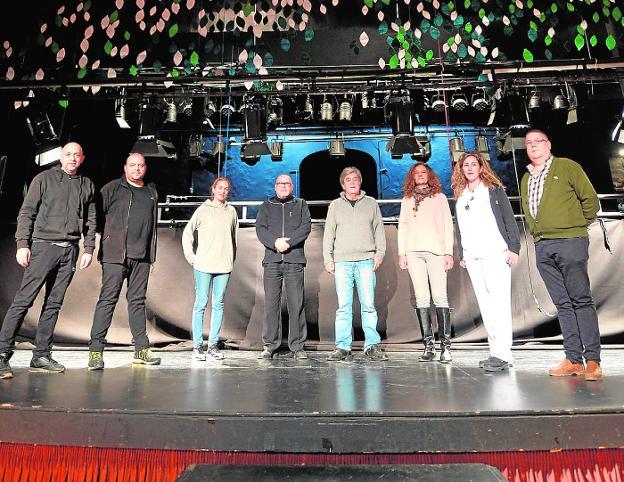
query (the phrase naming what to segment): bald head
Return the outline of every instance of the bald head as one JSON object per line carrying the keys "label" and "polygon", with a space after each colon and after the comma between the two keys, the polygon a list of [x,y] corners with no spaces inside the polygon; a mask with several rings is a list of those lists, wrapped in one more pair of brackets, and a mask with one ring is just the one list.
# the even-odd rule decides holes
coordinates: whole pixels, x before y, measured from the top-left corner
{"label": "bald head", "polygon": [[70,175],[75,175],[78,169],[84,160],[84,156],[82,148],[79,143],[71,142],[63,146],[60,161],[62,170]]}
{"label": "bald head", "polygon": [[279,199],[287,199],[292,195],[293,191],[293,185],[291,177],[285,174],[283,174],[278,176],[275,182],[275,193]]}
{"label": "bald head", "polygon": [[126,177],[127,181],[131,183],[139,186],[143,186],[143,179],[147,171],[147,167],[145,159],[143,155],[139,153],[131,153],[128,157],[124,166],[124,170]]}

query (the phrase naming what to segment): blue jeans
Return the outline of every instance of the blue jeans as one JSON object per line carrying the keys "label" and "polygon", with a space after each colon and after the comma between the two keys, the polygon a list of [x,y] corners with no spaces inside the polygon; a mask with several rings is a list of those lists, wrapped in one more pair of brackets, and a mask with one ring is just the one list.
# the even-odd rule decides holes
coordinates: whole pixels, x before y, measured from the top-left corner
{"label": "blue jeans", "polygon": [[374,297],[376,282],[376,276],[374,270],[374,259],[340,262],[335,262],[335,281],[339,307],[336,313],[335,329],[336,347],[349,351],[353,340],[352,329],[352,318],[353,290],[354,284],[357,289],[361,310],[361,321],[365,339],[364,349],[366,350],[369,346],[380,343],[381,339],[376,329],[378,318],[374,303]]}
{"label": "blue jeans", "polygon": [[193,320],[192,324],[193,334],[193,342],[195,347],[202,346],[203,340],[203,321],[205,309],[208,302],[210,291],[210,285],[212,281],[212,305],[211,324],[208,342],[209,347],[215,345],[219,342],[219,334],[223,317],[224,297],[228,282],[230,277],[230,273],[222,273],[218,274],[206,273],[194,270],[195,286],[195,300],[193,308]]}

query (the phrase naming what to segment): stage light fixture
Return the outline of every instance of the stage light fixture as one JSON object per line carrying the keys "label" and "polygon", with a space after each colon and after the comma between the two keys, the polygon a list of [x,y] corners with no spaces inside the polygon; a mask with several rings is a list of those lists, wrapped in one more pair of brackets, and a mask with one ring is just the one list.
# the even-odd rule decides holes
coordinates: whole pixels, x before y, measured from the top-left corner
{"label": "stage light fixture", "polygon": [[529,127],[529,118],[526,103],[524,97],[517,91],[511,91],[507,93],[506,98],[509,106],[510,118],[510,129],[525,129]]}
{"label": "stage light fixture", "polygon": [[464,139],[456,135],[456,136],[450,139],[450,144],[451,156],[455,164],[458,161],[461,155],[465,153],[465,148]]}
{"label": "stage light fixture", "polygon": [[443,112],[446,108],[446,104],[444,99],[444,95],[442,92],[438,92],[433,94],[429,103],[431,110],[439,113]]}
{"label": "stage light fixture", "polygon": [[270,145],[271,157],[272,161],[277,162],[282,161],[283,155],[283,141],[279,140],[275,140],[270,143]]}
{"label": "stage light fixture", "polygon": [[191,134],[189,137],[188,148],[189,154],[189,158],[196,159],[200,157],[203,152],[203,138],[201,134]]}
{"label": "stage light fixture", "polygon": [[463,92],[459,91],[453,94],[451,100],[451,107],[457,111],[465,111],[468,106],[468,100],[466,96]]}
{"label": "stage light fixture", "polygon": [[314,108],[312,100],[310,95],[306,95],[306,98],[304,104],[304,112],[308,117],[309,119],[313,119],[314,113]]}
{"label": "stage light fixture", "polygon": [[346,153],[344,144],[344,140],[341,138],[335,138],[330,140],[329,153],[331,157],[344,157]]}
{"label": "stage light fixture", "polygon": [[61,143],[46,113],[39,112],[25,118],[30,132],[32,136],[35,147],[35,161],[37,165],[42,166],[60,161],[62,152]]}
{"label": "stage light fixture", "polygon": [[525,135],[528,128],[524,127],[519,128],[512,128],[505,132],[498,130],[494,139],[496,146],[497,158],[502,160],[509,159],[512,155],[514,151],[525,150],[526,148],[524,141]]}
{"label": "stage light fixture", "polygon": [[226,145],[225,143],[220,136],[219,136],[216,141],[213,142],[211,151],[211,155],[215,157],[222,156],[225,154],[226,149]]}
{"label": "stage light fixture", "polygon": [[351,121],[352,117],[352,110],[353,108],[351,103],[346,98],[341,103],[339,107],[339,120],[342,121]]}
{"label": "stage light fixture", "polygon": [[488,139],[485,135],[476,135],[475,138],[475,146],[478,153],[484,158],[489,161],[491,156],[490,157],[490,152],[489,148]]}
{"label": "stage light fixture", "polygon": [[399,90],[391,92],[385,107],[385,114],[386,120],[390,123],[393,135],[386,145],[386,151],[390,151],[392,158],[399,158],[406,154],[411,154],[421,152],[422,147],[414,135],[414,107],[409,92],[405,90]]}
{"label": "stage light fixture", "polygon": [[578,106],[578,99],[575,91],[573,87],[569,86],[566,81],[565,85],[566,89],[568,102],[568,113],[566,121],[567,125],[578,122],[577,110]]}
{"label": "stage light fixture", "polygon": [[553,110],[563,110],[568,108],[568,103],[566,99],[560,91],[559,93],[555,95],[552,106]]}
{"label": "stage light fixture", "polygon": [[361,95],[361,106],[363,110],[368,109],[369,107],[369,100],[367,92],[363,92]]}
{"label": "stage light fixture", "polygon": [[283,101],[278,97],[272,97],[269,103],[268,123],[274,126],[280,125],[282,123],[283,113]]}
{"label": "stage light fixture", "polygon": [[479,89],[472,95],[471,102],[472,108],[477,111],[481,112],[485,111],[489,109],[491,105],[491,101],[488,97],[484,89]]}
{"label": "stage light fixture", "polygon": [[158,129],[162,113],[159,107],[150,104],[148,100],[144,100],[139,107],[139,111],[140,121],[138,138],[132,148],[132,152],[140,153],[146,157],[176,159],[177,155],[175,147],[171,142],[157,138]]}
{"label": "stage light fixture", "polygon": [[323,121],[331,121],[333,117],[333,107],[331,102],[327,100],[327,96],[325,94],[323,97],[323,101],[320,108],[320,119]]}
{"label": "stage light fixture", "polygon": [[618,122],[615,128],[612,133],[611,137],[613,142],[617,142],[621,144],[624,144],[624,111],[622,111],[622,113]]}
{"label": "stage light fixture", "polygon": [[167,123],[176,123],[177,121],[177,109],[176,105],[174,101],[169,101],[165,100],[165,103],[167,107],[165,119],[166,124]]}
{"label": "stage light fixture", "polygon": [[531,95],[529,99],[528,106],[529,110],[534,111],[532,110],[540,109],[541,107],[541,97],[537,91],[536,89]]}
{"label": "stage light fixture", "polygon": [[415,137],[418,148],[410,153],[412,160],[426,163],[429,159],[431,155],[431,146],[430,137],[427,135],[419,135]]}
{"label": "stage light fixture", "polygon": [[117,124],[119,128],[124,129],[129,129],[130,127],[126,119],[125,98],[115,100],[116,107],[115,108],[115,115]]}
{"label": "stage light fixture", "polygon": [[245,158],[251,158],[272,153],[266,143],[267,119],[266,112],[266,108],[260,97],[246,97],[241,108],[244,118],[244,134],[245,132],[244,144],[241,150],[241,156]]}

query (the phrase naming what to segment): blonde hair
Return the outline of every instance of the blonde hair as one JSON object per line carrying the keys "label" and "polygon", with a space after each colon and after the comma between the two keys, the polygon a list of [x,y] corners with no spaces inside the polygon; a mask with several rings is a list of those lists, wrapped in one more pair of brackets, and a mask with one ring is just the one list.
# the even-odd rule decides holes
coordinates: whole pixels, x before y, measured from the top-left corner
{"label": "blonde hair", "polygon": [[504,187],[503,183],[494,172],[486,159],[477,152],[466,152],[460,156],[459,160],[455,164],[451,180],[451,184],[455,198],[459,197],[467,186],[467,181],[464,175],[462,167],[466,159],[470,157],[474,157],[480,165],[481,169],[479,176],[484,185],[488,187],[495,186]]}
{"label": "blonde hair", "polygon": [[[214,197],[213,190],[219,182],[226,182],[228,185],[228,187],[231,194],[231,189],[232,185],[230,180],[228,178],[224,177],[217,177],[213,182],[211,185],[211,199]],[[228,196],[229,198],[229,193]]]}

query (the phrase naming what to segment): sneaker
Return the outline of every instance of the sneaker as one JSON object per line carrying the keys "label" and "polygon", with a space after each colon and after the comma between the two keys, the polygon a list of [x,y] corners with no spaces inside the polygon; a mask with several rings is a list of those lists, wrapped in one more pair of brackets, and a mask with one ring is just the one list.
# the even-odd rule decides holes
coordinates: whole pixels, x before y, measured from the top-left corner
{"label": "sneaker", "polygon": [[205,361],[206,359],[205,351],[204,351],[203,347],[199,346],[201,347],[194,347],[192,354],[192,360],[201,361]]}
{"label": "sneaker", "polygon": [[389,359],[387,354],[382,350],[380,346],[376,344],[377,345],[372,345],[365,350],[364,354],[367,359],[371,361],[386,361]]}
{"label": "sneaker", "polygon": [[587,363],[585,373],[585,381],[598,381],[603,379],[603,374],[602,369],[599,362],[592,360],[588,360]]}
{"label": "sneaker", "polygon": [[87,370],[91,371],[98,370],[104,370],[103,352],[93,351],[89,351],[89,358]]}
{"label": "sneaker", "polygon": [[493,357],[489,357],[486,359],[480,360],[478,363],[478,367],[480,368],[484,368],[490,361]]}
{"label": "sneaker", "polygon": [[557,366],[549,369],[549,375],[554,377],[558,377],[577,376],[584,377],[585,373],[584,365],[581,363],[574,363],[566,358]]}
{"label": "sneaker", "polygon": [[297,350],[293,352],[293,355],[292,355],[295,360],[304,360],[308,359],[308,357],[307,353],[303,350]]}
{"label": "sneaker", "polygon": [[447,364],[452,362],[452,358],[450,348],[442,346],[441,351],[439,356],[439,360],[438,360],[440,363]]}
{"label": "sneaker", "polygon": [[256,357],[259,359],[271,360],[273,357],[273,352],[266,348]]}
{"label": "sneaker", "polygon": [[353,358],[352,354],[350,350],[346,350],[336,347],[336,349],[331,353],[330,354],[327,359],[329,361],[349,361]]}
{"label": "sneaker", "polygon": [[502,371],[509,368],[510,364],[506,361],[496,357],[490,357],[486,364],[484,365],[483,369],[488,372],[495,372]]}
{"label": "sneaker", "polygon": [[61,364],[52,359],[51,355],[47,355],[41,357],[33,358],[30,363],[30,367],[29,371],[33,372],[50,373],[62,373],[65,371],[65,367]]}
{"label": "sneaker", "polygon": [[134,364],[155,365],[159,365],[161,362],[161,358],[156,357],[152,357],[151,352],[149,348],[144,348],[135,352],[134,358],[132,362]]}
{"label": "sneaker", "polygon": [[210,362],[211,360],[216,361],[223,360],[224,356],[219,349],[217,345],[214,345],[209,347],[206,353],[206,357]]}
{"label": "sneaker", "polygon": [[9,379],[13,377],[13,373],[9,361],[13,353],[0,353],[0,379]]}

